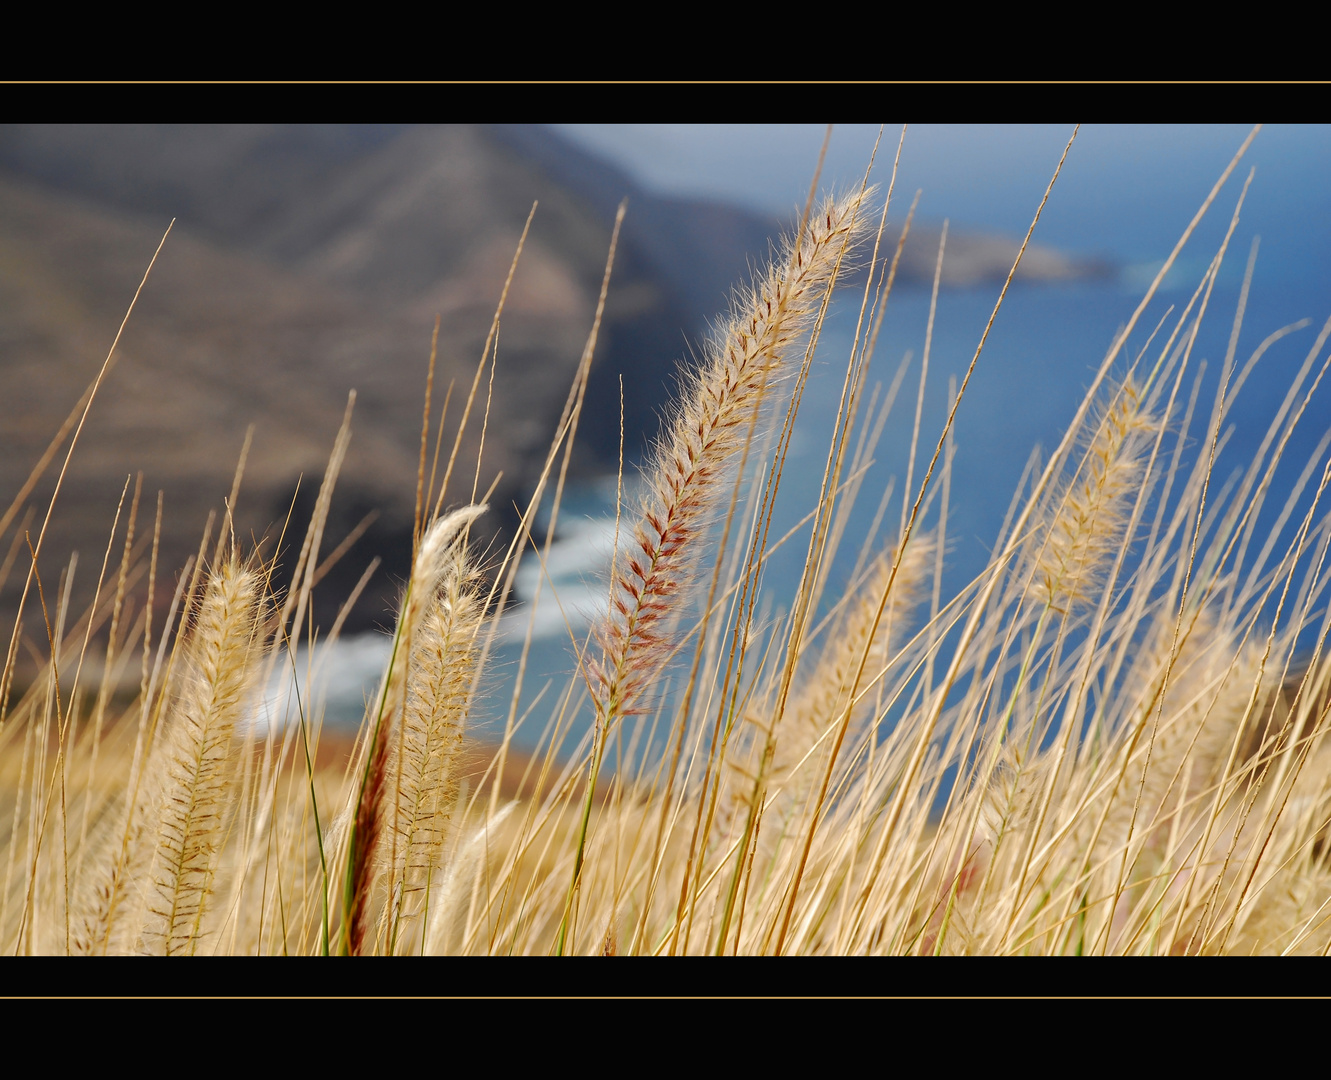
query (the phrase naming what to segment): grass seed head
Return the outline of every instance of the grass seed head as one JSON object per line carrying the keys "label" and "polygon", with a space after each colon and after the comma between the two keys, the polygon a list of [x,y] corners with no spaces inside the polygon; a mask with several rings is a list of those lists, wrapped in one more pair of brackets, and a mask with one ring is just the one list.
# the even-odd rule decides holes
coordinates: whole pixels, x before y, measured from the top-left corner
{"label": "grass seed head", "polygon": [[615,560],[610,610],[597,627],[602,656],[590,666],[599,724],[637,711],[642,687],[670,646],[667,623],[685,586],[729,466],[747,437],[756,407],[784,373],[792,348],[810,327],[845,253],[866,230],[868,218],[862,212],[867,191],[826,201],[811,218],[802,235],[736,300],[730,316],[710,336],[699,368],[685,377],[685,386],[647,472],[647,488],[627,552]]}
{"label": "grass seed head", "polygon": [[1035,576],[1035,594],[1041,601],[1061,611],[1088,599],[1106,560],[1117,549],[1133,503],[1142,482],[1149,436],[1155,432],[1156,421],[1145,407],[1138,387],[1130,378],[1097,420],[1089,426],[1093,433],[1078,474],[1064,489],[1045,537],[1035,541],[1041,544]]}

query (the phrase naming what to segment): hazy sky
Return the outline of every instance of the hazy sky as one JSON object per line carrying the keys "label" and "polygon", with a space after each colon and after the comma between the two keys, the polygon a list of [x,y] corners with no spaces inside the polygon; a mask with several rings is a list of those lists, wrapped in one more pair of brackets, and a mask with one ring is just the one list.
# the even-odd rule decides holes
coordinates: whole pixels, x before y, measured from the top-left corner
{"label": "hazy sky", "polygon": [[[1127,263],[1163,258],[1247,133],[1250,125],[1083,126],[1040,225],[1039,238],[1046,244],[1108,255]],[[560,132],[630,171],[644,186],[659,192],[717,197],[785,215],[804,200],[826,128],[816,125],[558,125]],[[920,215],[972,228],[1024,233],[1073,126],[918,125],[908,128],[896,187],[906,204],[916,188],[923,188]],[[1331,232],[1331,126],[1266,126],[1245,157],[1238,181],[1254,166],[1256,175],[1244,220],[1264,235],[1264,261],[1292,261],[1307,271],[1314,264],[1331,266],[1323,241]],[[878,128],[849,124],[834,128],[823,179],[841,186],[856,182],[864,171]],[[875,174],[886,184],[901,126],[885,127]],[[1225,208],[1211,217],[1226,220],[1233,201],[1227,195]]]}

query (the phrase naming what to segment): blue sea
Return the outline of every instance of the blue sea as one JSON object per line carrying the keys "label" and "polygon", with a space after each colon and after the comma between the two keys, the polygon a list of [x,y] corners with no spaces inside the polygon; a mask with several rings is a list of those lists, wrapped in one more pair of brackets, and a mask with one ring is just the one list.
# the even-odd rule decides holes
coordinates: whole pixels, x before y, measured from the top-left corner
{"label": "blue sea", "polygon": [[[1116,270],[1103,279],[1058,285],[1014,285],[1006,296],[957,414],[943,594],[945,599],[981,571],[1033,447],[1055,447],[1119,328],[1129,320],[1146,288],[1247,130],[1217,127],[1186,147],[1171,146],[1165,132],[1148,132],[1132,153],[1121,130],[1075,145],[1034,241],[1110,262]],[[1254,276],[1236,353],[1240,365],[1271,332],[1305,318],[1311,325],[1279,341],[1255,368],[1229,418],[1234,428],[1216,469],[1217,484],[1249,460],[1331,309],[1331,132],[1322,128],[1277,128],[1261,132],[1139,322],[1115,369],[1121,374],[1168,308],[1186,304],[1223,239],[1250,166],[1256,170],[1191,358],[1191,370],[1206,369],[1193,428],[1199,440],[1232,329],[1246,262],[1259,236]],[[607,571],[615,524],[616,481],[611,477],[575,486],[567,493],[546,570],[529,552],[517,578],[521,602],[498,636],[474,728],[481,737],[499,738],[509,711],[530,603],[537,606],[531,653],[515,715],[525,717],[513,741],[525,749],[535,746],[576,664],[574,649],[606,602]],[[895,484],[881,530],[880,547],[898,528],[930,298],[928,289],[912,286],[893,293],[865,388],[885,390],[907,350],[914,354],[863,485],[829,580],[828,600],[838,596],[889,483]],[[780,536],[816,506],[858,314],[859,298],[845,290],[834,306],[821,338],[788,458],[771,535]],[[1066,138],[1048,133],[1019,142],[1020,153],[1049,161],[992,161],[993,183],[971,174],[934,186],[943,190],[921,202],[921,216],[951,218],[953,228],[1022,233]],[[949,378],[962,379],[1000,291],[992,284],[940,292],[923,403],[916,486],[947,416]],[[386,637],[368,634],[341,642],[324,667],[335,676],[321,690],[329,723],[357,724],[387,655]],[[1331,387],[1321,386],[1289,444],[1263,517],[1275,519],[1288,488],[1331,425]],[[767,565],[760,604],[773,616],[789,603],[808,543],[807,525]],[[569,746],[585,732],[590,712],[584,708],[569,734]]]}

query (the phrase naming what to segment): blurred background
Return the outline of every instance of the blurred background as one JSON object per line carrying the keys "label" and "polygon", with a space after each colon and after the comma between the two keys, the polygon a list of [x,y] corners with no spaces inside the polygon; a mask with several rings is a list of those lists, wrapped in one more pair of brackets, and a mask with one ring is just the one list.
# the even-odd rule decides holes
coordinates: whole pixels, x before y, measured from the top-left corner
{"label": "blurred background", "polygon": [[[543,602],[526,699],[568,666],[569,638],[604,601],[604,568],[613,522],[621,376],[627,456],[640,458],[710,321],[803,207],[825,127],[575,125],[543,126],[7,126],[0,133],[0,511],[14,509],[1,540],[0,609],[11,619],[28,563],[22,532],[39,528],[63,453],[18,505],[10,506],[98,367],[168,221],[176,220],[84,430],[39,560],[44,580],[58,581],[72,550],[81,553],[70,604],[89,600],[125,478],[143,471],[142,533],[162,490],[161,568],[170,585],[228,490],[248,425],[255,430],[236,516],[237,536],[263,538],[270,557],[289,507],[303,530],[348,396],[357,391],[352,441],[330,516],[324,551],[362,531],[316,591],[315,619],[325,629],[373,557],[383,563],[351,615],[328,699],[329,718],[353,724],[382,662],[385,635],[408,566],[426,366],[436,314],[440,324],[432,429],[450,382],[455,386],[444,428],[446,456],[523,223],[539,201],[500,332],[480,476],[474,474],[481,424],[470,423],[450,503],[500,477],[482,540],[499,551],[532,489],[589,330],[617,203],[630,198],[550,576],[562,603]],[[1249,129],[1245,126],[1082,128],[959,411],[944,594],[979,572],[1033,445],[1056,443],[1112,339]],[[908,350],[913,356],[848,535],[863,535],[892,476],[899,505],[941,223],[950,223],[920,436],[928,453],[946,416],[948,376],[963,373],[1071,127],[923,126],[908,129],[890,219],[893,240],[917,189],[923,194],[868,381],[888,384]],[[1246,386],[1218,475],[1251,456],[1331,305],[1331,128],[1266,127],[1180,259],[1126,353],[1134,354],[1169,305],[1186,303],[1219,244],[1250,165],[1257,171],[1193,357],[1219,369],[1252,240],[1262,238],[1238,359],[1280,325],[1313,319],[1270,351]],[[806,398],[777,524],[797,522],[815,503],[861,294],[844,288],[835,303]],[[863,177],[878,128],[834,128],[822,184],[843,189]],[[1280,482],[1290,484],[1329,426],[1324,389],[1294,437]],[[887,125],[873,174],[885,190],[901,128]],[[774,561],[766,579],[775,605],[797,562]],[[510,634],[495,663],[495,680],[510,678],[520,637]],[[518,602],[530,604],[542,579],[539,566],[523,565]],[[34,655],[47,651],[30,608],[23,625]],[[295,554],[279,558],[278,585]]]}

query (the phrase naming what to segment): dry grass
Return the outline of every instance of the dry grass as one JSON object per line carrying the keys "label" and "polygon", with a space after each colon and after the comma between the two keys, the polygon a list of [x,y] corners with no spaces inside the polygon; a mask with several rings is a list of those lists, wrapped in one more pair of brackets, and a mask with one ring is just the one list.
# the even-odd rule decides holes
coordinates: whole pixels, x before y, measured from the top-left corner
{"label": "dry grass", "polygon": [[[542,750],[527,758],[512,749],[513,714],[497,749],[467,741],[467,718],[490,685],[487,661],[530,525],[553,476],[556,514],[596,339],[593,332],[521,533],[497,562],[488,594],[467,534],[483,500],[448,490],[450,478],[480,472],[454,456],[425,470],[429,400],[418,484],[418,544],[387,667],[354,746],[339,746],[303,701],[291,723],[257,727],[243,722],[259,688],[293,666],[290,641],[306,639],[326,515],[346,445],[350,408],[297,556],[292,590],[271,595],[272,553],[238,551],[225,523],[178,576],[157,566],[140,491],[122,501],[90,611],[67,611],[69,568],[54,582],[32,572],[23,627],[42,626],[46,665],[0,720],[0,946],[13,953],[1182,954],[1326,952],[1331,946],[1331,747],[1326,743],[1330,688],[1325,441],[1305,467],[1272,531],[1256,532],[1278,463],[1328,365],[1324,326],[1245,474],[1224,486],[1212,474],[1227,415],[1247,371],[1230,346],[1213,403],[1199,405],[1193,344],[1235,222],[1185,310],[1168,315],[1135,358],[1124,351],[1168,264],[1111,348],[1058,448],[1025,476],[985,570],[951,598],[940,592],[951,476],[950,428],[984,343],[959,387],[931,458],[917,419],[900,525],[891,540],[846,537],[846,522],[898,388],[865,406],[867,376],[895,265],[866,185],[809,209],[795,236],[722,321],[646,470],[642,505],[623,510],[604,616],[577,650],[567,683],[544,701]],[[850,262],[869,268],[821,493],[795,536],[774,536],[771,513],[831,289]],[[793,594],[762,578],[766,557],[781,542],[808,544]],[[854,574],[838,598],[831,566],[843,540],[862,545]],[[151,625],[142,596],[176,580],[165,626]],[[464,415],[494,424],[476,391]],[[18,646],[11,645],[4,683],[12,687]]]}

